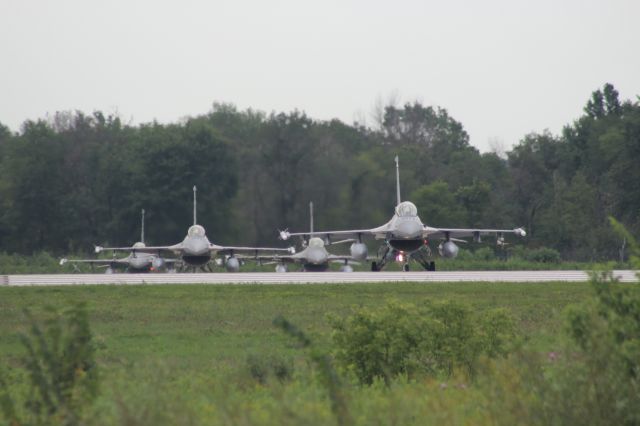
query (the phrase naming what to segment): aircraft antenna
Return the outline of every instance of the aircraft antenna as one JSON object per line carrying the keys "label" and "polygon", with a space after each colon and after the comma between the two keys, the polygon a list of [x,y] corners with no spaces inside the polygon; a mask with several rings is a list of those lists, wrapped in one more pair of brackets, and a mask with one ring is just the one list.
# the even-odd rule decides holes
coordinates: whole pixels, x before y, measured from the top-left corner
{"label": "aircraft antenna", "polygon": [[399,169],[399,159],[397,155],[395,157],[396,169],[396,173],[397,193],[397,204],[398,206],[401,202],[400,184]]}
{"label": "aircraft antenna", "polygon": [[309,204],[310,214],[310,237],[314,236],[313,235],[314,229],[313,208],[313,203],[312,200]]}
{"label": "aircraft antenna", "polygon": [[145,211],[143,208],[141,211],[141,242],[144,243],[144,221]]}
{"label": "aircraft antenna", "polygon": [[193,224],[196,225],[197,223],[196,208],[197,210],[197,200],[196,195],[197,189],[195,185],[193,187]]}

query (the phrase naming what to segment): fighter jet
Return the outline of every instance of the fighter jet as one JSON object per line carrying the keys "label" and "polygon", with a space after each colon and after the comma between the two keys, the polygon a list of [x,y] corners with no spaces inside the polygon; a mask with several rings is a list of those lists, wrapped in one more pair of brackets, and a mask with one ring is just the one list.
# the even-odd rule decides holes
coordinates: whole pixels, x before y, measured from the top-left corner
{"label": "fighter jet", "polygon": [[166,270],[173,271],[176,259],[166,259],[162,257],[157,253],[149,250],[144,243],[144,220],[145,210],[141,209],[141,236],[140,241],[135,243],[132,247],[126,249],[132,252],[127,256],[123,258],[103,259],[68,259],[64,258],[60,260],[60,265],[85,263],[92,266],[105,267],[105,273],[110,274],[115,272],[116,268],[121,267],[132,273],[157,272]]}
{"label": "fighter jet", "polygon": [[[218,255],[227,255],[225,263],[226,269],[230,272],[238,272],[241,263],[235,255],[236,252],[254,252],[257,257],[259,251],[280,252],[291,252],[292,248],[267,248],[224,246],[217,245],[210,242],[206,235],[205,228],[197,223],[197,199],[196,197],[197,189],[195,185],[193,188],[193,225],[189,227],[186,235],[182,242],[173,245],[146,247],[146,250],[165,251],[169,251],[175,253],[183,261],[183,267],[187,267],[193,270],[197,268],[203,269],[208,266],[210,260]],[[131,250],[131,248],[113,247],[109,248],[101,247],[96,247],[96,253],[108,250],[117,251],[122,251]]]}
{"label": "fighter jet", "polygon": [[[287,272],[287,264],[294,263],[302,265],[303,271],[318,272],[322,272],[328,269],[330,262],[342,263],[341,271],[346,272],[353,272],[352,264],[359,264],[351,255],[335,255],[331,254],[326,250],[324,240],[314,236],[313,221],[313,203],[310,201],[310,233],[303,236],[308,236],[308,238],[303,238],[303,250],[297,253],[289,255],[257,256],[258,261],[271,261],[276,263],[276,272]],[[344,242],[353,242],[353,238],[348,240],[333,242],[334,245]]]}
{"label": "fighter jet", "polygon": [[[412,259],[417,261],[427,270],[435,271],[435,263],[429,260],[430,254],[428,239],[438,239],[442,240],[438,248],[441,255],[446,258],[453,258],[457,256],[459,249],[455,242],[467,242],[457,238],[472,237],[476,242],[480,242],[483,235],[496,235],[498,245],[504,244],[504,234],[513,234],[523,237],[527,235],[523,228],[507,229],[444,228],[427,226],[419,218],[416,206],[410,201],[401,202],[398,155],[395,157],[397,203],[394,214],[388,222],[379,227],[367,229],[315,232],[315,236],[321,236],[330,243],[332,236],[354,236],[358,239],[350,247],[352,257],[359,260],[364,260],[367,256],[367,247],[362,241],[362,236],[372,236],[376,239],[384,241],[379,260],[371,263],[371,271],[378,271],[383,269],[389,261],[395,260],[402,263],[403,271],[410,271],[409,261]],[[286,230],[280,232],[280,239],[287,240],[291,237],[309,235],[305,233],[291,233]]]}

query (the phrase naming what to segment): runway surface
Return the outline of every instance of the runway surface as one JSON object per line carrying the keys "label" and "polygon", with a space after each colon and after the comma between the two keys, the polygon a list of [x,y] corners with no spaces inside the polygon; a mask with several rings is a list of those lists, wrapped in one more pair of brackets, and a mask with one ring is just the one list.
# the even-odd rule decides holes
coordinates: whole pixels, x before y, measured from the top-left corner
{"label": "runway surface", "polygon": [[[570,282],[586,282],[589,278],[588,272],[580,271],[461,271],[455,272],[447,271],[445,272],[353,272],[349,273],[335,272],[313,273],[300,272],[278,273],[226,273],[134,274],[62,274],[40,275],[0,275],[0,286],[46,286],[110,284],[121,285],[166,284],[312,284],[330,283],[337,284],[343,283],[400,282],[539,282],[561,281]],[[624,270],[616,270],[613,275],[623,282],[638,282],[634,271]]]}

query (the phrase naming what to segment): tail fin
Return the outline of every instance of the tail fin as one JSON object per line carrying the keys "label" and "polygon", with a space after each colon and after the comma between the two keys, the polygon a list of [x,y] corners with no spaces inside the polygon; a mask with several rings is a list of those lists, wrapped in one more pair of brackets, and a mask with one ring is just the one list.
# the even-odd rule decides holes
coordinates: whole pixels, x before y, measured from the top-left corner
{"label": "tail fin", "polygon": [[196,213],[197,209],[197,200],[196,195],[197,189],[195,185],[193,187],[193,225],[197,225],[197,217]]}
{"label": "tail fin", "polygon": [[397,155],[395,157],[396,166],[396,170],[397,198],[397,204],[398,206],[401,202],[400,184],[399,169],[399,159]]}
{"label": "tail fin", "polygon": [[312,201],[309,203],[310,215],[310,237],[313,237],[314,227],[313,207],[313,203]]}
{"label": "tail fin", "polygon": [[141,211],[141,237],[140,242],[144,243],[144,226],[145,222],[144,221],[145,211],[143,208]]}

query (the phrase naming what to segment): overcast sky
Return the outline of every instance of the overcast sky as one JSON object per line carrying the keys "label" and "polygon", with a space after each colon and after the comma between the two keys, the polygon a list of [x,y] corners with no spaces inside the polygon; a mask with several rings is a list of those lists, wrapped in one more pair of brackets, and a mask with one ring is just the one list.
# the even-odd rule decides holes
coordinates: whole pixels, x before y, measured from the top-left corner
{"label": "overcast sky", "polygon": [[338,118],[348,123],[365,118],[371,125],[375,100],[397,97],[402,102],[415,100],[443,107],[468,130],[473,145],[486,152],[494,140],[509,148],[529,132],[547,129],[555,133],[580,115],[590,93],[607,82],[613,83],[625,100],[640,94],[640,0],[428,1],[273,0],[269,1],[53,0],[0,0],[0,122],[17,131],[24,120],[41,118],[61,110],[116,112],[136,124],[153,120],[168,122],[210,111],[213,101],[235,103],[240,109],[251,108],[267,111],[303,110],[316,119]]}

